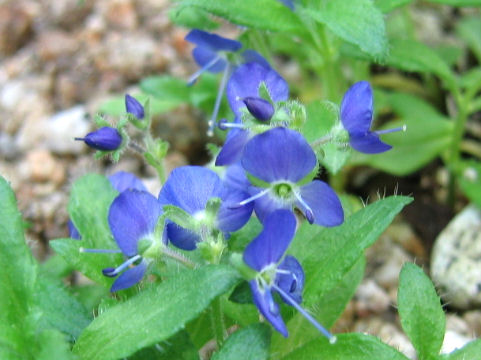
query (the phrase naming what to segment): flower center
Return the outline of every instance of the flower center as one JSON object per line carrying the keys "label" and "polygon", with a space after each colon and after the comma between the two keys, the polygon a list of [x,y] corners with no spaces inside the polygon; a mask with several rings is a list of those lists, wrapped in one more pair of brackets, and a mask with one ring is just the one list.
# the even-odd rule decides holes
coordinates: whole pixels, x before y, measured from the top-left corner
{"label": "flower center", "polygon": [[282,198],[283,199],[287,199],[291,198],[293,193],[293,189],[291,185],[287,183],[278,183],[280,184],[275,184],[273,187],[274,194],[278,197]]}

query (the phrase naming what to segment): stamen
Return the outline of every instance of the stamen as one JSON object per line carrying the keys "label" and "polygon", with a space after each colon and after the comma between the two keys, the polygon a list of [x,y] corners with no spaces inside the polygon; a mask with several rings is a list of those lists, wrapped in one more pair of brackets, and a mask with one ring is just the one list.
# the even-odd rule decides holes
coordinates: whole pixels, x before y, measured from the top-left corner
{"label": "stamen", "polygon": [[226,130],[230,128],[244,129],[246,128],[245,124],[239,123],[235,123],[229,122],[225,119],[221,119],[217,124],[218,128],[222,130]]}
{"label": "stamen", "polygon": [[379,130],[374,132],[375,133],[378,135],[384,134],[401,131],[405,132],[407,130],[407,126],[405,125],[401,126],[403,127],[392,128],[394,129]]}
{"label": "stamen", "polygon": [[221,102],[225,87],[230,73],[230,69],[231,67],[230,63],[227,63],[227,65],[224,71],[216,98],[213,112],[210,119],[208,123],[209,126],[207,134],[209,136],[213,136],[214,134],[214,129],[216,122],[217,117]]}
{"label": "stamen", "polygon": [[89,253],[121,253],[121,250],[119,249],[92,249],[80,247],[79,250],[79,252],[84,253],[82,252]]}
{"label": "stamen", "polygon": [[267,193],[272,189],[268,188],[264,190],[251,197],[244,200],[236,204],[231,204],[226,206],[230,209],[236,209],[249,203],[256,200],[261,197],[267,194]]}
{"label": "stamen", "polygon": [[84,141],[85,139],[86,138],[75,137],[74,140],[80,141]]}
{"label": "stamen", "polygon": [[309,223],[312,224],[314,221],[314,215],[312,210],[309,206],[295,190],[294,193],[294,194],[296,198],[305,210],[304,214]]}
{"label": "stamen", "polygon": [[336,342],[336,337],[333,335],[313,318],[312,316],[287,294],[280,288],[276,285],[272,283],[272,287],[282,295],[285,300],[297,310],[317,329],[325,336],[326,336],[330,343],[332,344]]}
{"label": "stamen", "polygon": [[213,66],[220,58],[220,56],[218,55],[205,65],[190,76],[187,82],[188,86],[189,86],[193,85],[199,76],[204,72]]}
{"label": "stamen", "polygon": [[140,255],[136,255],[131,258],[127,260],[119,266],[116,268],[112,270],[114,271],[104,273],[105,276],[109,276],[110,277],[115,276],[121,272],[135,262],[140,259],[141,259],[141,256]]}

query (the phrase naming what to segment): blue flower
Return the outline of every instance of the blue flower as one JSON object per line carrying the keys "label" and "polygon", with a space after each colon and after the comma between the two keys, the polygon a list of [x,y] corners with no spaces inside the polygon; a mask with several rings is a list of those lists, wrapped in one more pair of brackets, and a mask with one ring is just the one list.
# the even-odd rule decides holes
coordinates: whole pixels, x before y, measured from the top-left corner
{"label": "blue flower", "polygon": [[[206,168],[197,166],[183,166],[173,170],[160,192],[158,201],[163,205],[174,205],[184,210],[202,225],[203,231],[209,232],[215,229],[225,233],[236,231],[248,221],[252,212],[252,205],[242,209],[230,209],[226,204],[242,201],[249,195],[244,192],[226,187],[216,173]],[[202,241],[202,234],[182,227],[174,223],[168,223],[167,228],[167,236],[173,245],[184,250],[194,250],[198,241]],[[206,205],[211,198],[219,198],[223,201],[215,218],[210,214],[206,213]]]}
{"label": "blue flower", "polygon": [[405,127],[379,131],[370,131],[373,119],[373,95],[371,85],[366,81],[360,81],[351,86],[345,94],[341,103],[340,118],[343,126],[349,134],[349,142],[352,148],[362,153],[371,154],[381,153],[389,150],[393,147],[385,143],[380,140],[379,135],[392,132],[405,130]]}
{"label": "blue flower", "polygon": [[117,129],[107,126],[105,126],[93,132],[88,133],[84,138],[75,138],[75,140],[81,140],[85,142],[89,147],[99,150],[104,151],[112,151],[117,150],[120,146],[123,140],[121,135]]}
{"label": "blue flower", "polygon": [[108,221],[113,237],[121,251],[128,259],[122,264],[116,268],[107,268],[102,271],[105,276],[114,277],[121,274],[114,282],[111,288],[111,292],[122,290],[132,286],[141,280],[144,275],[148,265],[148,261],[141,256],[138,251],[138,245],[140,240],[157,241],[159,239],[152,239],[157,222],[162,213],[162,209],[157,199],[148,192],[129,189],[122,192],[115,198],[110,207],[108,217]]}
{"label": "blue flower", "polygon": [[136,99],[128,94],[126,94],[125,97],[125,105],[127,113],[129,113],[135,116],[139,120],[144,118],[145,114],[143,105]]}
{"label": "blue flower", "polygon": [[250,188],[251,197],[233,206],[240,206],[255,201],[255,211],[260,220],[264,221],[268,214],[278,209],[285,209],[292,210],[295,206],[302,211],[309,222],[324,226],[336,226],[341,224],[344,219],[343,210],[339,199],[334,191],[325,182],[318,180],[309,181],[315,176],[317,161],[315,154],[303,136],[296,131],[281,127],[277,127],[255,136],[245,145],[241,161],[242,165],[246,171],[263,183],[264,188],[254,186]]}
{"label": "blue flower", "polygon": [[[243,109],[250,107],[245,103],[246,98],[248,103],[252,101],[248,99],[253,99],[258,105],[263,99],[260,98],[259,90],[261,85],[264,84],[268,91],[270,98],[274,103],[287,100],[289,96],[289,88],[287,82],[274,70],[270,66],[266,66],[256,62],[250,62],[238,67],[229,80],[226,90],[227,97],[230,107],[235,115],[234,123],[222,123],[223,128],[231,128],[226,138],[225,143],[216,159],[216,165],[219,166],[229,165],[239,161],[245,145],[254,134],[242,124]],[[262,107],[262,112],[271,113],[265,104]],[[255,110],[251,107],[251,114],[254,110],[253,116],[259,116],[259,112]]]}
{"label": "blue flower", "polygon": [[248,244],[243,255],[243,261],[257,273],[254,279],[249,282],[255,304],[261,313],[273,326],[279,332],[284,336],[288,337],[288,332],[280,312],[279,306],[274,300],[273,294],[277,292],[285,303],[294,307],[314,325],[321,332],[330,339],[336,339],[300,306],[302,299],[302,292],[304,284],[304,273],[302,267],[294,257],[284,255],[296,231],[296,221],[294,216],[290,211],[282,210],[276,210],[266,218],[262,232]]}
{"label": "blue flower", "polygon": [[196,62],[201,68],[189,78],[189,85],[196,81],[199,76],[205,71],[216,73],[223,71],[228,66],[228,61],[224,53],[227,52],[236,52],[242,48],[242,44],[238,41],[225,38],[215,34],[196,29],[192,29],[184,39],[196,45],[192,52],[193,57]]}
{"label": "blue flower", "polygon": [[292,10],[294,10],[294,0],[277,0],[280,2],[291,9]]}

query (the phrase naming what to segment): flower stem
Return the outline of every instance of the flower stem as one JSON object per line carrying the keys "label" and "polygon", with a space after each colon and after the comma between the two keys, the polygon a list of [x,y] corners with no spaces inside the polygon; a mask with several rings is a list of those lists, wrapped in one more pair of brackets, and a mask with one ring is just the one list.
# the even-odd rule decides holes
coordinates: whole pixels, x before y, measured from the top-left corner
{"label": "flower stem", "polygon": [[218,297],[212,301],[210,308],[211,323],[218,349],[220,349],[224,341],[227,336],[227,330],[225,324],[224,318],[221,301],[220,297]]}
{"label": "flower stem", "polygon": [[454,94],[458,109],[458,112],[456,117],[452,136],[452,140],[448,156],[448,161],[450,176],[448,186],[447,203],[452,207],[454,206],[456,185],[456,174],[459,168],[459,165],[461,158],[460,154],[461,144],[463,137],[468,116],[467,103],[458,91],[455,91]]}

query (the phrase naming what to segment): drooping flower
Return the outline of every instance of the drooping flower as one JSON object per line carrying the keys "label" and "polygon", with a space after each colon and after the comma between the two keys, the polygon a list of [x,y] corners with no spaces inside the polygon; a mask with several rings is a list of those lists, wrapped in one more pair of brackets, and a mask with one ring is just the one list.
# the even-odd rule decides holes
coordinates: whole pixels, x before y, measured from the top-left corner
{"label": "drooping flower", "polygon": [[277,292],[285,303],[294,307],[328,338],[334,340],[334,337],[300,306],[302,299],[302,292],[304,284],[304,273],[302,267],[294,257],[284,255],[295,233],[296,227],[296,221],[294,216],[289,210],[276,210],[266,218],[262,232],[248,244],[244,252],[243,259],[246,264],[258,273],[249,283],[255,304],[261,313],[273,326],[279,332],[284,336],[288,337],[288,332],[280,312],[279,306],[274,300],[273,294]]}
{"label": "drooping flower", "polygon": [[[238,67],[229,80],[226,90],[226,94],[230,107],[235,115],[235,119],[233,123],[224,123],[220,126],[231,129],[227,135],[225,143],[216,159],[216,165],[219,166],[229,165],[239,161],[244,147],[251,137],[255,134],[243,125],[242,121],[243,109],[250,111],[253,116],[257,118],[263,113],[270,114],[270,116],[261,116],[269,119],[272,117],[271,110],[264,102],[269,102],[261,97],[260,88],[263,84],[268,92],[271,100],[275,103],[287,100],[289,96],[289,88],[287,82],[274,70],[257,62],[250,62]],[[261,110],[254,109],[254,103],[261,107]],[[252,106],[246,105],[250,103]]]}
{"label": "drooping flower", "polygon": [[373,95],[371,85],[366,81],[360,81],[351,86],[344,95],[341,105],[340,114],[341,123],[349,135],[349,143],[353,149],[366,154],[375,154],[384,152],[389,150],[393,147],[380,140],[379,135],[387,133],[405,130],[405,127],[378,131],[370,131],[373,119]]}
{"label": "drooping flower", "polygon": [[317,163],[315,154],[310,146],[301,134],[296,131],[281,127],[277,127],[255,136],[245,145],[241,159],[241,163],[245,170],[264,184],[253,184],[249,191],[252,197],[232,206],[242,206],[251,202],[255,201],[255,211],[260,220],[264,221],[268,214],[278,209],[292,210],[295,206],[302,211],[309,222],[324,226],[336,226],[342,224],[344,217],[341,203],[335,192],[324,182],[320,180],[313,180]]}
{"label": "drooping flower", "polygon": [[106,151],[113,151],[118,149],[122,143],[123,140],[121,135],[117,129],[108,126],[104,126],[93,132],[88,133],[84,138],[75,138],[75,140],[80,140],[85,142],[88,146],[97,150]]}
{"label": "drooping flower", "polygon": [[[157,239],[151,239],[155,229],[158,220],[162,213],[162,209],[157,199],[148,192],[129,189],[122,192],[115,198],[110,207],[108,217],[108,222],[113,236],[120,250],[128,259],[122,264],[116,268],[107,268],[102,271],[105,276],[114,277],[120,274],[111,287],[111,292],[122,290],[132,286],[141,280],[144,275],[148,265],[148,260],[143,258],[138,249],[139,241],[143,240],[154,241],[160,241]],[[129,267],[134,264],[134,267]]]}
{"label": "drooping flower", "polygon": [[[222,232],[226,233],[238,230],[248,221],[252,212],[252,205],[242,209],[230,209],[227,204],[241,201],[249,196],[246,192],[226,187],[216,173],[206,168],[197,166],[183,166],[173,170],[160,192],[159,201],[161,205],[174,205],[189,213],[198,222],[200,231],[196,232],[191,229],[184,228],[172,222],[167,225],[167,237],[173,245],[184,250],[194,250],[198,241],[202,241],[202,233],[217,229]],[[209,214],[206,210],[207,202],[213,198],[220,198],[222,203],[217,214]]]}
{"label": "drooping flower", "polygon": [[129,113],[133,115],[138,119],[140,120],[144,118],[145,114],[143,105],[136,99],[128,94],[126,94],[125,97],[125,105],[127,113]]}

